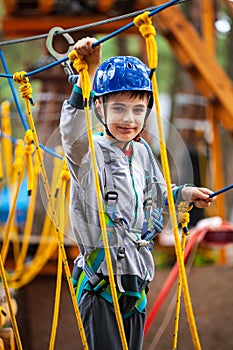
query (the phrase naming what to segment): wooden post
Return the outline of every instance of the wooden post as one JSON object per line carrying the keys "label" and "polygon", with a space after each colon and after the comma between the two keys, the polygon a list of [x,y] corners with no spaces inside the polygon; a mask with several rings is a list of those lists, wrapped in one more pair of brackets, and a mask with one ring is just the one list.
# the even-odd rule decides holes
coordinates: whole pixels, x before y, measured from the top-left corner
{"label": "wooden post", "polygon": [[[0,329],[0,339],[2,339],[4,344],[3,350],[15,350],[15,345],[13,329],[9,327],[5,328]],[[1,350],[1,346],[0,348]]]}

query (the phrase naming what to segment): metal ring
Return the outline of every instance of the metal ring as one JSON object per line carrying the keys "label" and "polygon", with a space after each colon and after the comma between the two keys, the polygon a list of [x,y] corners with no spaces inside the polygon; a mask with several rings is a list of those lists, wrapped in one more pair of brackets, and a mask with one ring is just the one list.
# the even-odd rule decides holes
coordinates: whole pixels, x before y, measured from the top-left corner
{"label": "metal ring", "polygon": [[63,58],[67,56],[68,54],[72,49],[70,46],[74,45],[74,41],[72,37],[67,33],[60,33],[67,41],[69,45],[69,48],[67,52],[63,54],[58,53],[53,47],[53,40],[55,35],[60,34],[58,33],[64,31],[64,29],[60,27],[53,27],[49,32],[46,41],[46,45],[48,50],[52,56],[58,60]]}

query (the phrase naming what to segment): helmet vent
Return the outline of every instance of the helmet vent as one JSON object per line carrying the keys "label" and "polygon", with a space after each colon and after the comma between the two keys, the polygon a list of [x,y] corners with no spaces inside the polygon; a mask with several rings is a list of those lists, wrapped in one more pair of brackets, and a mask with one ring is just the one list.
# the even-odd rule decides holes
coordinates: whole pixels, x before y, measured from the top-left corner
{"label": "helmet vent", "polygon": [[151,80],[149,76],[151,70],[141,61],[138,58],[130,56],[115,56],[117,57],[112,57],[100,65],[96,72],[93,84],[93,89],[95,92],[95,97],[100,96],[106,94],[119,92],[124,91],[145,91],[152,92],[152,84]]}

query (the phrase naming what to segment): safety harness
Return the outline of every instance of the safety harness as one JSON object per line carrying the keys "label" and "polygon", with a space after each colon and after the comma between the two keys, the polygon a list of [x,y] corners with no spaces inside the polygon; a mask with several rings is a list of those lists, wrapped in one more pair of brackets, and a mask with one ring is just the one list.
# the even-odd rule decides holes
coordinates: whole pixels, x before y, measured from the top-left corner
{"label": "safety harness", "polygon": [[[117,219],[115,215],[117,210],[118,194],[114,182],[111,166],[112,160],[108,151],[103,151],[106,178],[104,196],[105,208],[105,216],[107,231],[110,236],[111,236],[114,226],[120,225],[123,227],[125,235],[133,242],[138,249],[141,247],[149,247],[153,238],[155,237],[156,233],[154,229],[150,229],[150,217],[152,205],[152,188],[155,183],[157,187],[157,193],[161,207],[162,207],[162,191],[156,180],[156,170],[155,161],[151,151],[145,140],[141,139],[141,143],[146,147],[153,165],[153,170],[154,176],[152,180],[147,170],[145,170],[146,189],[144,195],[144,221],[142,230],[138,230],[130,227],[126,219],[124,218]],[[107,278],[97,272],[105,256],[104,248],[97,248],[91,252],[83,268],[80,268],[75,265],[73,270],[72,281],[76,291],[77,302],[80,302],[83,290],[89,290],[99,294],[110,303],[113,303],[109,282]],[[118,243],[118,247],[116,267],[116,272],[117,292],[118,300],[125,292],[121,280],[122,270],[121,265],[125,255],[125,248],[123,244],[123,238],[119,235],[117,235]],[[133,292],[127,292],[125,293],[138,298],[134,308],[141,312],[145,309],[146,303],[146,294],[145,289],[147,284],[145,278],[144,286],[141,293]],[[132,311],[122,316],[125,318],[129,317],[134,311]],[[129,165],[131,161],[129,158]]]}

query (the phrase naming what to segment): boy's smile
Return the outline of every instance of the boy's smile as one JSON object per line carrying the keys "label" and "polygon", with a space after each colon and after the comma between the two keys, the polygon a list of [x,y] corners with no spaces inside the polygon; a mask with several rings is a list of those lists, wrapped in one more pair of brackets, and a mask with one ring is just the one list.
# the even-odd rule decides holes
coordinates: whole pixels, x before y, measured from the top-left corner
{"label": "boy's smile", "polygon": [[143,128],[146,114],[147,111],[148,99],[146,95],[142,98],[139,96],[133,97],[128,94],[123,94],[119,93],[109,97],[106,104],[105,109],[105,116],[106,120],[105,121],[111,134],[118,140],[123,142],[127,142],[132,140],[140,133]]}

